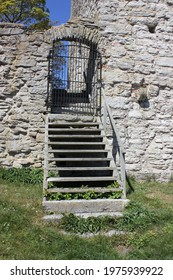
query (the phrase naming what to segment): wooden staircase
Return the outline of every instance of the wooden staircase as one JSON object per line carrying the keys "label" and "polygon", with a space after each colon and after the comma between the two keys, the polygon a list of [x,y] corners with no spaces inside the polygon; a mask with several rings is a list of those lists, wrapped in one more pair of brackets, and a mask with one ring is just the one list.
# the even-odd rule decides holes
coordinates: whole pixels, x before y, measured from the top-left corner
{"label": "wooden staircase", "polygon": [[[78,214],[89,212],[91,215],[94,212],[105,213],[109,212],[110,213],[121,212],[124,207],[124,199],[122,204],[120,199],[116,199],[120,201],[115,206],[115,200],[108,203],[108,198],[105,207],[103,200],[95,200],[95,205],[98,205],[97,210],[92,208],[94,201],[82,201],[75,202],[71,200],[66,201],[47,201],[46,196],[52,194],[61,193],[65,194],[76,193],[85,193],[89,191],[93,191],[99,193],[122,192],[122,199],[123,197],[123,190],[113,156],[111,147],[107,144],[107,140],[102,123],[98,118],[94,117],[90,118],[89,121],[80,117],[72,121],[68,118],[67,120],[60,118],[60,115],[52,114],[48,114],[46,119],[45,138],[45,152],[44,175],[44,192],[45,196],[43,200],[43,205],[45,209],[51,212],[60,214],[65,212]],[[119,187],[110,187],[115,185],[115,182],[119,182]]]}
{"label": "wooden staircase", "polygon": [[101,123],[94,120],[89,122],[77,121],[71,122],[58,120],[55,115],[49,114],[47,120],[45,142],[45,171],[44,188],[48,189],[49,182],[64,186],[87,185],[91,186],[93,181],[95,186],[103,185],[112,183],[117,180],[117,174],[113,158],[110,149],[107,148],[105,135]]}

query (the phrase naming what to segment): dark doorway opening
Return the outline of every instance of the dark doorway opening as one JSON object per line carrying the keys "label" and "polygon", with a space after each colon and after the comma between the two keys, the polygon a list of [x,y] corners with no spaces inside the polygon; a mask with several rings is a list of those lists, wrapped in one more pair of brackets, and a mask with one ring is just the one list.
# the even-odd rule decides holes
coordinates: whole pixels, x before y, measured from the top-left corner
{"label": "dark doorway opening", "polygon": [[51,108],[52,113],[70,112],[79,113],[99,113],[101,106],[101,57],[95,45],[91,44],[85,44],[85,42],[80,40],[74,41],[56,41],[53,43],[53,47],[49,54],[48,58],[49,62],[48,77],[48,85],[47,106]]}

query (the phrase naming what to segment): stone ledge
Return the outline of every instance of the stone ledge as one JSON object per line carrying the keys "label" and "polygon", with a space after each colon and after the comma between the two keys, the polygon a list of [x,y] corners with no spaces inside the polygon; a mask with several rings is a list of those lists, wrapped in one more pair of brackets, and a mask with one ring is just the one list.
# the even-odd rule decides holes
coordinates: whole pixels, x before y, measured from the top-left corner
{"label": "stone ledge", "polygon": [[120,213],[124,211],[126,205],[128,204],[129,200],[127,199],[94,199],[92,200],[80,200],[60,201],[47,201],[43,200],[43,207],[46,212],[50,212],[56,214],[63,214],[61,213],[67,214],[71,213],[79,215],[85,215],[85,214],[89,216],[94,214],[99,215],[112,215],[116,213]]}
{"label": "stone ledge", "polygon": [[[123,213],[119,212],[109,212],[109,214],[108,214],[104,212],[99,212],[101,213],[77,213],[74,215],[81,218],[96,217],[110,216],[113,217],[122,217],[123,215]],[[43,217],[43,221],[48,222],[53,222],[51,221],[58,222],[63,218],[63,214],[49,214],[51,215],[46,215]]]}

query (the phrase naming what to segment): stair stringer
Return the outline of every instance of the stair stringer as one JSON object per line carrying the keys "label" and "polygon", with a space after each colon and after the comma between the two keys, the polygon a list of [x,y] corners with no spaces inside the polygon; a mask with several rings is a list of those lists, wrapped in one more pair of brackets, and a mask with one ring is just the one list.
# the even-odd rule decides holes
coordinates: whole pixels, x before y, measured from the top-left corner
{"label": "stair stringer", "polygon": [[116,177],[116,181],[121,185],[121,181],[117,166],[116,167],[116,163],[114,159],[113,152],[113,148],[108,141],[108,138],[107,137],[102,123],[101,120],[100,116],[97,116],[96,119],[97,122],[101,122],[100,123],[99,127],[102,129],[102,134],[104,138],[105,145],[105,149],[109,151],[108,153],[108,157],[111,158],[110,166],[113,168],[113,176]]}

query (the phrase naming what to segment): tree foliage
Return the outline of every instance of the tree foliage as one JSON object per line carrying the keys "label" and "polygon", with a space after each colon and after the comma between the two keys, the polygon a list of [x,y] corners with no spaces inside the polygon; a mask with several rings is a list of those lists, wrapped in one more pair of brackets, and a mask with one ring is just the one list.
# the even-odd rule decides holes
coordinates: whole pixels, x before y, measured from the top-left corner
{"label": "tree foliage", "polygon": [[0,22],[21,23],[22,23],[33,28],[46,28],[49,26],[50,22],[49,15],[49,11],[46,7],[46,1],[44,0],[0,0]]}

